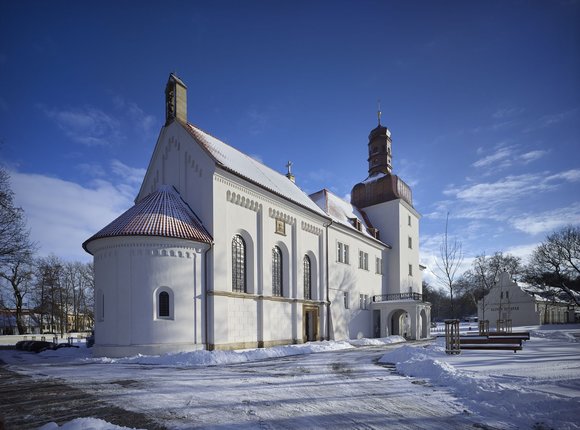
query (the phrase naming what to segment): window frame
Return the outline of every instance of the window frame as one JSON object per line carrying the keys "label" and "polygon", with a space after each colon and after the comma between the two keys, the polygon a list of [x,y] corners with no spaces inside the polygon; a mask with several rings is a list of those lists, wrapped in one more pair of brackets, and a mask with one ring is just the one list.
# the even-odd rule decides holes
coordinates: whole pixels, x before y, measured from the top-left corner
{"label": "window frame", "polygon": [[[174,294],[172,289],[166,286],[161,286],[156,289],[154,293],[154,309],[155,307],[154,319],[159,320],[174,320]],[[162,302],[162,295],[167,297],[167,314],[162,314],[161,310]]]}
{"label": "window frame", "polygon": [[304,255],[303,260],[303,291],[305,300],[312,300],[312,273],[311,260],[308,255]]}
{"label": "window frame", "polygon": [[235,234],[232,239],[231,251],[232,253],[232,292],[241,293],[247,293],[247,248],[244,238],[239,234]]}
{"label": "window frame", "polygon": [[281,248],[275,245],[272,249],[272,296],[281,297],[283,296],[283,254]]}

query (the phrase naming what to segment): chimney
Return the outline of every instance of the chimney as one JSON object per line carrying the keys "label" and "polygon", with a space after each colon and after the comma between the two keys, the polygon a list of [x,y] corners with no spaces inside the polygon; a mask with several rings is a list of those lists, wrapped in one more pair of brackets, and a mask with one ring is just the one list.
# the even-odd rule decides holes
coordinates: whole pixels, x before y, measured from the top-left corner
{"label": "chimney", "polygon": [[168,80],[165,91],[166,99],[166,126],[176,119],[183,123],[187,123],[187,86],[173,73],[171,73]]}

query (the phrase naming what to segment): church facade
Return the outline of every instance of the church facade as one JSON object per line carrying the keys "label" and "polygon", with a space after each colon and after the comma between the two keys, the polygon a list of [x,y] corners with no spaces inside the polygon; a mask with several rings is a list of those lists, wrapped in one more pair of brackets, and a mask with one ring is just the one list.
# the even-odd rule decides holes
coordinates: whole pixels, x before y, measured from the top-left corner
{"label": "church facade", "polygon": [[263,347],[319,340],[401,335],[413,340],[429,336],[430,304],[422,301],[422,267],[419,262],[419,215],[413,207],[411,189],[391,171],[391,131],[379,124],[369,135],[369,178],[353,187],[352,202],[346,202],[325,189],[308,196],[296,184],[289,168],[284,176],[188,122],[186,85],[172,73],[166,87],[166,118],[134,206],[82,244],[85,250],[94,256],[95,284],[95,355],[120,356],[185,351]]}

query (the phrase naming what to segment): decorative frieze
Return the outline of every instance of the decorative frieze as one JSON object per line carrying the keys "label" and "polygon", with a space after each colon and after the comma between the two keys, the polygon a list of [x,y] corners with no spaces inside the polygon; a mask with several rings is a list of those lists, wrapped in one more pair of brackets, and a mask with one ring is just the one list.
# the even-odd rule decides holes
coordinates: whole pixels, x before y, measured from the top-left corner
{"label": "decorative frieze", "polygon": [[324,230],[323,228],[313,225],[304,221],[301,222],[301,227],[304,231],[320,236],[323,234]]}
{"label": "decorative frieze", "polygon": [[269,216],[272,218],[284,221],[286,223],[292,225],[294,225],[296,221],[296,218],[283,212],[283,211],[272,208],[270,208],[269,211]]}
{"label": "decorative frieze", "polygon": [[239,193],[228,191],[226,193],[226,197],[227,201],[237,205],[251,210],[257,212],[263,209],[261,204],[254,200]]}

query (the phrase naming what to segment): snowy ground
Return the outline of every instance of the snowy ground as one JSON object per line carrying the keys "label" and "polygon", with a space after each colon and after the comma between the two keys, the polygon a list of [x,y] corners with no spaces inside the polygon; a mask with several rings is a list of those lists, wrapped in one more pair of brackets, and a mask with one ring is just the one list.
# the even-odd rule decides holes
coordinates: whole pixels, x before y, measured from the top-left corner
{"label": "snowy ground", "polygon": [[[325,342],[238,352],[205,352],[119,359],[92,358],[87,348],[64,349],[36,354],[13,351],[0,351],[0,358],[11,370],[37,378],[58,378],[105,401],[129,410],[146,414],[169,428],[394,428],[410,429],[495,428],[580,429],[580,325],[566,326],[531,327],[532,337],[517,354],[509,351],[463,351],[461,355],[449,356],[444,353],[443,339],[428,343],[397,343],[403,339],[396,337],[355,341],[355,345],[344,342]],[[120,429],[103,421],[79,419],[60,427],[70,430],[81,428]],[[57,424],[47,423],[46,429],[57,429]],[[393,364],[378,365],[377,361]]]}

